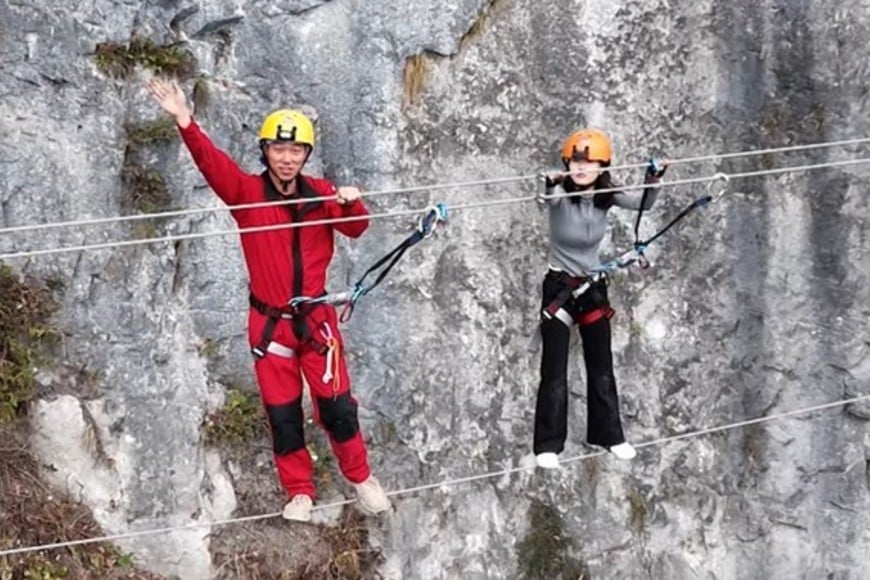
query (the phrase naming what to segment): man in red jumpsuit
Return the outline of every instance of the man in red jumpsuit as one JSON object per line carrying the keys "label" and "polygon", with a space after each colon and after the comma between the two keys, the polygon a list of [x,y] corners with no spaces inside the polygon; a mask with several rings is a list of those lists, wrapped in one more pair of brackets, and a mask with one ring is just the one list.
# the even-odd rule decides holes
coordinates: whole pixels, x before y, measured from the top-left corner
{"label": "man in red jumpsuit", "polygon": [[[312,460],[304,440],[302,398],[303,380],[310,386],[315,420],[325,429],[342,473],[356,488],[360,509],[371,514],[388,511],[390,503],[368,464],[366,448],[358,424],[356,399],[352,398],[335,308],[325,304],[294,310],[287,305],[291,298],[301,296],[316,297],[325,294],[326,272],[334,251],[334,230],[356,239],[368,227],[368,218],[341,223],[278,229],[241,234],[241,242],[250,280],[249,340],[255,357],[255,371],[272,436],[278,476],[290,499],[283,511],[285,519],[308,522],[315,494]],[[356,187],[336,187],[329,181],[300,174],[314,146],[314,128],[310,120],[297,110],[279,110],[266,117],[260,132],[260,147],[266,170],[260,175],[245,173],[200,130],[178,84],[154,79],[148,87],[158,104],[174,117],[183,140],[210,187],[229,206],[287,199],[306,200],[302,203],[247,209],[230,209],[240,229],[325,219],[368,215]],[[321,199],[328,196],[338,196],[335,200]]]}

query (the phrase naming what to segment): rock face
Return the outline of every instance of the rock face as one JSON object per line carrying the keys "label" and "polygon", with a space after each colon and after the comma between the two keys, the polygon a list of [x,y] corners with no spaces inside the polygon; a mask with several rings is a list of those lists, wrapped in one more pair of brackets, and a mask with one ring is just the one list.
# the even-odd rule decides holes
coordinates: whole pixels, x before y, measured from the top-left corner
{"label": "rock face", "polygon": [[[159,117],[142,86],[148,69],[138,65],[127,78],[111,78],[95,66],[97,43],[142,37],[187,48],[196,58],[195,70],[181,80],[188,94],[198,93],[197,116],[213,138],[245,167],[257,172],[256,130],[264,113],[279,106],[304,106],[320,119],[312,171],[371,190],[522,175],[555,165],[562,138],[579,126],[598,126],[613,136],[618,164],[640,162],[656,151],[675,158],[870,135],[866,84],[870,6],[857,0],[819,2],[771,0],[617,2],[486,0],[348,0],[153,2],[101,1],[67,3],[62,11],[41,1],[0,4],[0,226],[116,216],[129,206],[122,177],[135,145],[137,162],[161,172],[174,208],[219,208],[178,141],[131,144],[130,127]],[[382,533],[383,576],[394,578],[514,578],[541,557],[600,578],[862,578],[870,576],[870,405],[864,403],[642,449],[638,459],[626,467],[605,456],[577,462],[556,474],[517,474],[402,496]],[[870,215],[867,167],[861,165],[734,180],[719,203],[690,217],[649,250],[656,267],[613,279],[614,347],[626,433],[637,443],[870,392]],[[68,334],[61,368],[85,368],[95,389],[61,372],[44,374],[44,384],[62,394],[34,406],[34,443],[58,483],[80,495],[109,533],[229,517],[236,503],[221,463],[201,446],[199,427],[205,412],[220,405],[224,384],[253,382],[245,335],[245,272],[235,235],[215,235],[191,240],[8,260],[18,269],[64,277],[68,285],[61,322]],[[384,285],[361,302],[344,333],[375,470],[387,487],[397,489],[512,467],[530,450],[538,359],[525,350],[536,320],[545,259],[546,227],[533,202],[454,212],[449,229],[409,252]],[[0,253],[186,233],[218,233],[233,226],[225,211],[174,218],[146,226],[127,223],[1,235]],[[138,539],[126,545],[144,565],[169,576],[207,578],[210,570],[206,531]],[[870,156],[865,146],[674,165],[669,180]],[[379,212],[531,195],[535,180],[375,197],[369,205]],[[341,244],[330,285],[339,290],[407,233],[412,218],[375,221],[361,241]],[[704,185],[667,188],[641,227],[649,235],[705,190]],[[584,454],[585,397],[578,344],[572,358],[573,390],[568,456]],[[607,257],[632,244],[634,213],[613,210]],[[570,542],[535,541],[540,505]],[[622,183],[640,180],[636,171],[615,175]]]}

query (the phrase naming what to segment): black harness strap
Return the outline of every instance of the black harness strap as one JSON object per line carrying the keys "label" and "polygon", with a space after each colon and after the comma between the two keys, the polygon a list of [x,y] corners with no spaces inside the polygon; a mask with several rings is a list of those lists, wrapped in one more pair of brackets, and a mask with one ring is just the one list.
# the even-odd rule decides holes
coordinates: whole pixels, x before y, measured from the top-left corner
{"label": "black harness strap", "polygon": [[574,291],[583,284],[588,281],[586,277],[574,277],[560,272],[559,281],[562,285],[561,289],[553,300],[547,306],[543,312],[545,317],[550,318],[554,317],[560,308],[562,308],[571,298]]}
{"label": "black harness strap", "polygon": [[[277,323],[281,320],[288,320],[293,324],[294,332],[301,344],[307,344],[320,354],[325,354],[328,349],[327,345],[317,339],[310,333],[307,322],[307,317],[316,305],[307,308],[303,306],[298,308],[287,306],[283,308],[274,307],[261,300],[251,293],[249,299],[251,307],[261,314],[267,317],[267,321],[264,327],[260,340],[256,346],[252,348],[252,353],[258,358],[265,356],[269,345],[272,341]],[[296,332],[297,324],[305,330],[302,337]]]}
{"label": "black harness strap", "polygon": [[295,315],[289,308],[283,309],[274,307],[257,298],[253,293],[250,293],[249,300],[251,307],[261,314],[267,317],[267,321],[264,327],[259,343],[252,348],[252,352],[256,358],[262,358],[266,355],[268,347],[272,340],[276,326],[279,320],[284,319],[290,320],[294,319]]}
{"label": "black harness strap", "polygon": [[282,308],[274,307],[261,300],[252,293],[250,293],[249,298],[250,305],[261,314],[269,318],[282,319],[291,319],[296,315],[296,311],[288,306],[289,307]]}
{"label": "black harness strap", "polygon": [[381,258],[367,270],[356,282],[356,287],[361,288],[365,278],[386,264],[375,279],[373,283],[366,287],[366,293],[379,285],[408,249],[423,239],[423,235],[418,231],[416,231],[392,250]]}
{"label": "black harness strap", "polygon": [[[653,188],[651,187],[644,187],[634,226],[635,244],[635,248],[643,248],[646,244],[640,240],[639,229],[643,214],[645,210],[648,197]],[[646,185],[656,184],[665,173],[666,166],[661,165],[659,160],[652,158],[648,163],[645,174],[644,181]]]}
{"label": "black harness strap", "polygon": [[[442,202],[430,207],[421,219],[415,231],[392,250],[382,257],[364,272],[362,276],[356,282],[352,297],[345,307],[340,319],[343,322],[347,322],[352,314],[355,302],[380,284],[409,248],[430,236],[439,223],[446,221],[448,212],[447,207]],[[364,285],[365,280],[368,276],[383,267],[374,280],[369,286]]]}
{"label": "black harness strap", "polygon": [[639,242],[641,246],[646,246],[653,242],[664,234],[693,211],[700,207],[704,207],[712,201],[712,196],[706,195],[697,199],[685,208],[672,220],[664,227],[648,239],[642,242]]}

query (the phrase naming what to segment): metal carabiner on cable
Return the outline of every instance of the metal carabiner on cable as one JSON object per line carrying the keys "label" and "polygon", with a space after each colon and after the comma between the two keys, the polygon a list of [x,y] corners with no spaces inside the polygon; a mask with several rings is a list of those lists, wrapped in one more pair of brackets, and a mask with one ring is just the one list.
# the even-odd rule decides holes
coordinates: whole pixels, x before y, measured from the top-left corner
{"label": "metal carabiner on cable", "polygon": [[443,202],[439,202],[426,208],[425,212],[420,218],[418,222],[417,231],[421,234],[423,238],[427,238],[431,236],[439,224],[446,223],[448,216],[448,208]]}
{"label": "metal carabiner on cable", "polygon": [[[716,203],[727,191],[730,180],[730,176],[723,172],[719,172],[713,176],[712,180],[707,185],[707,192],[710,199],[711,203]],[[721,182],[720,188],[715,195],[711,194],[712,186],[718,182]]]}

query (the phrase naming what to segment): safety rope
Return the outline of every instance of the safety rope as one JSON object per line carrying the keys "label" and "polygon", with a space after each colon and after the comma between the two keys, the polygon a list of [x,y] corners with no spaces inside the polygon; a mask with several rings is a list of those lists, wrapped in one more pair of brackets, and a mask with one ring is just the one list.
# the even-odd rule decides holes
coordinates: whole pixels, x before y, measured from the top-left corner
{"label": "safety rope", "polygon": [[[291,298],[288,304],[293,309],[298,309],[306,305],[327,304],[336,306],[343,305],[343,309],[340,316],[340,322],[349,322],[357,301],[379,285],[410,247],[433,235],[437,227],[447,221],[448,211],[446,204],[440,203],[428,207],[420,218],[417,227],[408,237],[369,268],[365,272],[357,281],[352,290],[343,292],[334,292],[315,297],[299,296]],[[374,282],[365,285],[365,278],[379,269],[381,270]]]}
{"label": "safety rope", "polygon": [[[102,243],[16,252],[0,254],[0,260],[41,256],[90,250],[112,249],[165,242],[172,242],[235,234],[244,234],[321,225],[328,225],[365,220],[374,220],[409,216],[421,213],[425,208],[391,211],[361,216],[353,216],[242,228],[235,228],[222,230],[128,240],[122,240]],[[545,196],[553,199],[578,196],[587,197],[595,194],[636,190],[651,187],[669,187],[705,183],[721,180],[724,176],[730,179],[737,179],[789,173],[870,163],[870,157],[744,172],[729,174],[719,173],[710,176],[677,180],[648,184],[628,185],[595,191],[594,194],[579,192],[556,194]],[[479,202],[472,202],[450,206],[450,211],[458,211],[508,205],[533,201],[541,198],[537,195],[532,195]]]}
{"label": "safety rope", "polygon": [[[103,542],[111,542],[139,537],[266,520],[280,517],[282,511],[205,522],[197,522],[183,525],[133,531],[111,535],[15,548],[0,551],[0,558],[20,554],[64,548]],[[643,442],[633,445],[638,449],[647,448],[744,427],[802,415],[870,400],[870,393],[845,399],[722,425],[697,430]],[[509,475],[514,473],[533,470],[534,466],[519,466],[500,470],[390,491],[385,494],[390,497],[404,496],[419,492],[448,487]],[[583,461],[606,454],[605,450],[597,451],[560,459],[561,465]],[[335,508],[354,503],[356,500],[348,499],[313,506],[312,510],[317,511]]]}
{"label": "safety rope", "polygon": [[[392,269],[403,256],[408,249],[425,239],[430,237],[439,225],[445,223],[448,217],[447,206],[441,202],[428,209],[421,218],[415,231],[392,250],[378,260],[362,274],[355,284],[352,296],[341,313],[341,321],[346,322],[350,320],[357,301],[370,292],[381,283]],[[380,269],[380,271],[373,282],[366,284],[364,279]]]}
{"label": "safety rope", "polygon": [[733,173],[718,172],[715,174],[697,178],[690,178],[645,184],[627,185],[591,191],[580,191],[546,195],[545,199],[554,199],[574,197],[591,197],[604,193],[616,193],[634,190],[641,190],[647,188],[659,188],[680,185],[689,185],[736,179],[745,179],[755,177],[767,176],[829,168],[849,166],[870,163],[870,156],[852,159],[838,160],[818,163]]}
{"label": "safety rope", "polygon": [[[644,184],[649,184],[659,181],[664,174],[667,167],[663,163],[662,161],[656,158],[651,158],[647,165],[644,180]],[[637,211],[634,228],[635,242],[635,248],[640,244],[640,226],[648,197],[651,191],[651,187],[645,187],[643,191]]]}
{"label": "safety rope", "polygon": [[[311,200],[299,199],[248,203],[230,206],[224,205],[130,215],[33,224],[0,228],[0,235],[63,228],[75,228],[153,219],[161,219],[193,215],[299,204]],[[669,160],[669,165],[696,163],[707,161],[722,160],[789,152],[804,151],[813,149],[842,147],[870,142],[870,137],[835,141],[706,155]],[[361,193],[364,198],[449,189],[455,189],[531,181],[539,178],[535,175],[520,175],[486,179],[423,185],[372,191]],[[611,166],[608,171],[613,172],[646,167],[647,163]],[[322,200],[338,200],[338,195],[321,197]]]}

